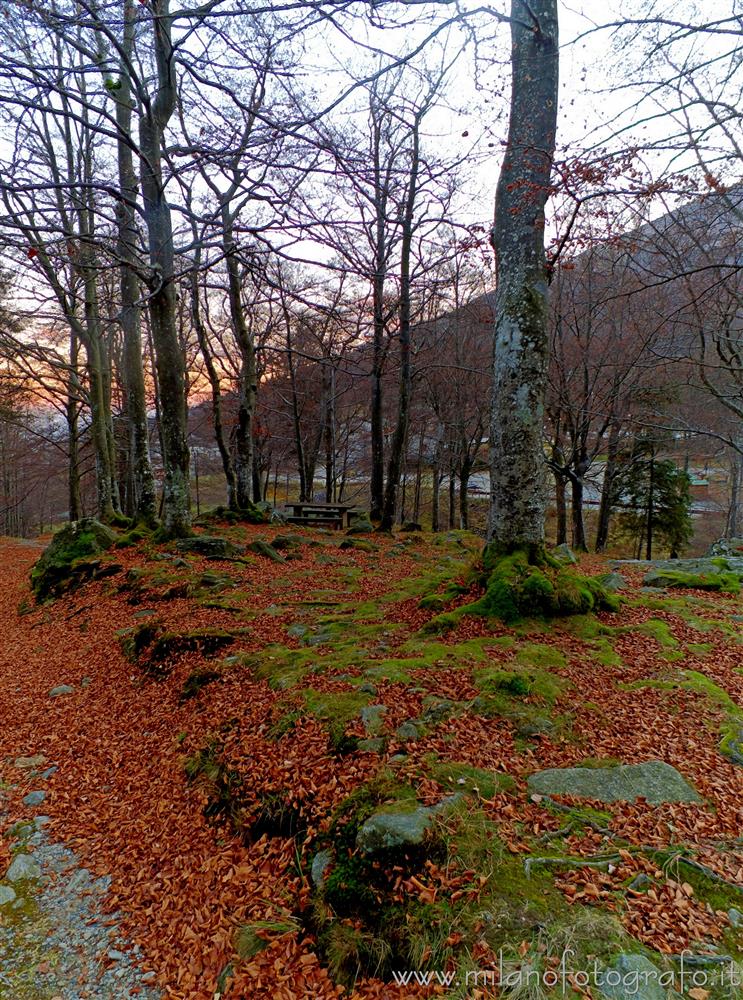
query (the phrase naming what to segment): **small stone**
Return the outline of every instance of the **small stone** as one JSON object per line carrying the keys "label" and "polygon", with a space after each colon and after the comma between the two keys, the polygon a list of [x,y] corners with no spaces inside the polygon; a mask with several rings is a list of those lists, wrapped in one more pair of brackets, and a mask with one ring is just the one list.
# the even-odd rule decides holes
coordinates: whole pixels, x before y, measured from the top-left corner
{"label": "small stone", "polygon": [[382,704],[364,706],[361,710],[360,715],[362,723],[367,734],[372,735],[378,733],[383,725],[383,718],[388,710],[386,706]]}
{"label": "small stone", "polygon": [[424,700],[424,709],[421,716],[421,721],[425,724],[438,723],[448,718],[452,715],[456,708],[455,703],[448,699],[435,697],[428,700]]}
{"label": "small stone", "polygon": [[311,870],[311,879],[315,887],[318,888],[322,886],[326,872],[333,860],[333,856],[331,852],[327,850],[322,850],[317,853],[312,861]]}
{"label": "small stone", "polygon": [[46,797],[46,792],[43,790],[34,790],[25,795],[22,800],[24,805],[32,807],[42,804]]}
{"label": "small stone", "polygon": [[156,978],[156,974],[153,970],[149,972],[145,973],[141,976],[141,981],[147,984],[155,982]]}
{"label": "small stone", "polygon": [[635,892],[644,890],[652,884],[652,880],[644,873],[639,873],[632,881],[629,885],[628,889]]}
{"label": "small stone", "polygon": [[360,751],[377,753],[379,754],[383,753],[386,746],[386,740],[382,737],[372,737],[370,738],[359,740],[358,747]]}
{"label": "small stone", "polygon": [[661,971],[645,956],[638,954],[621,953],[608,970],[604,970],[602,981],[598,986],[598,994],[608,1000],[667,1000],[668,993],[661,979]]}
{"label": "small stone", "polygon": [[372,695],[376,695],[377,691],[377,687],[371,682],[368,681],[361,684],[358,689],[360,692],[365,693]]}
{"label": "small stone", "polygon": [[570,548],[566,543],[562,543],[551,550],[550,555],[558,561],[566,565],[571,564],[577,564],[578,560]]}
{"label": "small stone", "polygon": [[46,762],[46,758],[44,754],[37,754],[30,756],[19,756],[14,762],[14,766],[18,769],[29,769],[41,767]]}
{"label": "small stone", "polygon": [[47,780],[55,774],[58,770],[58,765],[53,765],[40,773],[39,777],[43,780]]}
{"label": "small stone", "polygon": [[124,953],[116,949],[110,948],[107,953],[108,958],[114,961],[120,961],[126,957]]}
{"label": "small stone", "polygon": [[34,818],[34,823],[37,829],[39,829],[46,825],[51,821],[49,816],[45,815],[39,815]]}
{"label": "small stone", "polygon": [[17,882],[29,879],[37,879],[41,877],[41,869],[37,862],[29,855],[25,854],[17,854],[14,858],[6,874],[6,878],[11,882]]}
{"label": "small stone", "polygon": [[68,892],[73,893],[77,893],[82,888],[87,886],[91,879],[90,871],[84,868],[80,868],[72,874],[68,880],[67,885]]}
{"label": "small stone", "polygon": [[395,733],[396,738],[403,741],[416,740],[419,738],[419,731],[416,725],[410,721],[406,721],[398,727]]}
{"label": "small stone", "polygon": [[16,897],[15,891],[9,886],[0,885],[0,906],[4,906],[15,901]]}
{"label": "small stone", "polygon": [[743,912],[733,907],[728,912],[728,916],[731,926],[737,929],[743,927]]}
{"label": "small stone", "polygon": [[84,676],[81,681],[81,686],[84,688],[88,687],[93,682],[93,678],[89,676]]}
{"label": "small stone", "polygon": [[61,684],[51,689],[49,693],[49,697],[54,698],[74,693],[74,687],[65,684]]}

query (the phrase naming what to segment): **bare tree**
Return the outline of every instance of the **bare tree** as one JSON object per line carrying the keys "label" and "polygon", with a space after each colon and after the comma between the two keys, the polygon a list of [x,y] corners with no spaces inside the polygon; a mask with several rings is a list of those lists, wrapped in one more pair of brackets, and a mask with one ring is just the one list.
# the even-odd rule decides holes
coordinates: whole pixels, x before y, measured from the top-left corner
{"label": "bare tree", "polygon": [[543,431],[549,340],[547,325],[547,279],[544,244],[544,206],[550,190],[550,173],[555,146],[558,94],[558,25],[556,0],[511,0],[512,65],[511,110],[507,144],[497,188],[495,218],[492,237],[497,257],[493,402],[490,435],[491,500],[488,539],[497,552],[527,551],[533,559],[543,550],[545,509]]}

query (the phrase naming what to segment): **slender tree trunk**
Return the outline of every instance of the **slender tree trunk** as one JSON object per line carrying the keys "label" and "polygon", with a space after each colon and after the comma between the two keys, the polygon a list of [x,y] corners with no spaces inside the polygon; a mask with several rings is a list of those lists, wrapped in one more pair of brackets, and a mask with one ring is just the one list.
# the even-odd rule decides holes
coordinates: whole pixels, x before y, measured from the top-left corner
{"label": "slender tree trunk", "polygon": [[595,550],[598,554],[605,551],[608,540],[617,459],[619,451],[620,425],[618,421],[614,420],[611,425],[607,449],[607,457],[604,472],[600,502]]}
{"label": "slender tree trunk", "polygon": [[739,538],[743,530],[743,503],[741,499],[741,493],[743,473],[743,455],[737,451],[731,453],[730,470],[730,498],[725,532],[725,536],[729,538]]}
{"label": "slender tree trunk", "polygon": [[296,383],[296,377],[291,329],[291,319],[288,309],[284,308],[284,312],[286,331],[287,358],[291,395],[292,419],[298,472],[300,481],[299,501],[303,502],[308,500],[307,487],[305,471],[305,460],[301,429],[301,422],[299,404]]}
{"label": "slender tree trunk", "polygon": [[448,506],[448,524],[449,530],[455,529],[456,493],[456,470],[452,462],[449,471]]}
{"label": "slender tree trunk", "polygon": [[654,494],[655,464],[653,451],[651,450],[649,465],[649,481],[646,531],[646,560],[652,560],[654,517]]}
{"label": "slender tree trunk", "polygon": [[412,384],[411,361],[411,295],[410,278],[414,212],[419,164],[419,128],[420,116],[417,115],[413,126],[411,160],[402,231],[400,275],[399,326],[400,367],[397,421],[390,445],[386,487],[380,529],[390,531],[394,523],[397,498],[401,472],[406,450]]}
{"label": "slender tree trunk", "polygon": [[439,532],[440,502],[440,470],[437,463],[432,466],[432,500],[431,523],[431,528],[432,532]]}
{"label": "slender tree trunk", "polygon": [[78,368],[79,360],[79,344],[77,336],[74,331],[70,333],[70,363],[65,410],[68,432],[68,491],[69,521],[79,520],[82,515],[82,509],[80,487],[79,451],[79,433],[78,420],[80,393],[79,372]]}
{"label": "slender tree trunk", "polygon": [[567,515],[566,486],[565,477],[559,472],[554,470],[556,514],[556,545],[567,544]]}
{"label": "slender tree trunk", "polygon": [[558,33],[557,0],[511,0],[512,65],[511,107],[507,145],[497,188],[493,243],[497,259],[497,286],[495,316],[493,400],[490,433],[490,467],[491,491],[488,539],[498,552],[527,551],[531,558],[541,558],[544,546],[545,490],[543,427],[549,341],[547,326],[547,280],[544,245],[544,206],[548,195],[555,140],[558,93]]}
{"label": "slender tree trunk", "polygon": [[234,443],[234,464],[236,480],[238,507],[247,510],[252,506],[254,449],[253,434],[253,424],[257,394],[257,373],[254,341],[245,319],[242,303],[240,277],[236,243],[234,237],[234,219],[227,204],[222,205],[222,239],[228,278],[228,296],[232,329],[239,349],[241,358],[238,401],[238,417]]}
{"label": "slender tree trunk", "polygon": [[197,263],[195,263],[190,277],[191,317],[193,328],[196,333],[210,386],[214,431],[215,439],[221,460],[227,486],[228,505],[230,510],[237,510],[239,506],[237,498],[236,476],[225,432],[222,405],[220,378],[214,362],[201,312],[198,283]]}
{"label": "slender tree trunk", "polygon": [[469,528],[468,484],[471,472],[471,463],[468,461],[462,461],[460,468],[460,485],[459,490],[460,512],[460,527],[465,530]]}
{"label": "slender tree trunk", "polygon": [[584,482],[582,476],[574,475],[571,479],[571,515],[572,527],[571,544],[573,549],[577,551],[587,551],[583,510]]}
{"label": "slender tree trunk", "polygon": [[413,521],[419,524],[420,520],[421,492],[422,486],[423,452],[425,436],[425,424],[422,422],[419,438],[416,462],[415,478],[414,497]]}
{"label": "slender tree trunk", "polygon": [[335,502],[335,370],[330,359],[323,366],[323,376],[325,404],[325,492],[326,502],[331,503]]}
{"label": "slender tree trunk", "polygon": [[374,521],[381,520],[384,504],[384,446],[382,377],[384,364],[385,310],[384,296],[386,280],[387,256],[385,246],[387,193],[383,177],[381,158],[381,125],[375,118],[373,139],[374,159],[374,172],[375,248],[374,253],[375,269],[372,282],[373,312],[373,332],[370,417],[371,432],[370,518]]}

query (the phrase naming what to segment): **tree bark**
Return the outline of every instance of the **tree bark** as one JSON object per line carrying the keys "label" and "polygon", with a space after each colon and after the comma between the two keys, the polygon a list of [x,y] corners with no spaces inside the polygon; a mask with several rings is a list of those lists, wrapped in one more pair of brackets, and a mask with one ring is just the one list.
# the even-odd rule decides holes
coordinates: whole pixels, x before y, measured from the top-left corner
{"label": "tree bark", "polygon": [[120,319],[123,337],[123,376],[129,444],[128,458],[129,476],[133,493],[132,512],[136,521],[150,525],[155,523],[157,511],[157,492],[150,458],[148,424],[141,337],[140,287],[136,271],[138,262],[136,216],[137,183],[131,143],[133,102],[129,65],[134,51],[135,23],[134,0],[123,0],[123,35],[119,61],[118,89],[115,93],[116,122],[118,131],[117,150],[120,197],[116,205],[117,237],[117,251],[120,263],[119,282],[121,300]]}
{"label": "tree bark", "polygon": [[171,212],[165,193],[162,172],[162,160],[164,131],[173,113],[177,97],[176,64],[171,37],[171,19],[168,0],[152,0],[152,40],[157,71],[156,93],[148,105],[141,107],[139,116],[140,170],[144,215],[147,228],[151,271],[149,311],[160,397],[164,476],[162,512],[162,531],[167,538],[189,535],[191,523],[185,362],[177,331],[174,251]]}
{"label": "tree bark", "polygon": [[545,495],[545,468],[542,436],[549,338],[547,328],[547,279],[544,244],[544,206],[550,190],[550,175],[554,152],[558,95],[558,29],[557,0],[511,0],[512,67],[511,106],[507,147],[498,183],[492,240],[497,259],[497,286],[495,310],[494,373],[490,461],[491,490],[488,541],[503,553],[524,549],[533,557],[540,557],[544,547]]}
{"label": "tree bark", "polygon": [[421,114],[416,115],[412,131],[412,145],[410,169],[402,228],[400,271],[399,326],[400,367],[397,421],[390,445],[386,487],[380,529],[390,531],[394,523],[398,488],[406,448],[412,384],[411,361],[411,257],[414,212],[420,160],[419,129]]}
{"label": "tree bark", "polygon": [[619,451],[620,425],[618,420],[613,420],[611,425],[607,449],[607,458],[604,473],[598,518],[598,522],[595,549],[597,553],[604,552],[608,541],[609,529],[613,497],[613,490],[617,459]]}

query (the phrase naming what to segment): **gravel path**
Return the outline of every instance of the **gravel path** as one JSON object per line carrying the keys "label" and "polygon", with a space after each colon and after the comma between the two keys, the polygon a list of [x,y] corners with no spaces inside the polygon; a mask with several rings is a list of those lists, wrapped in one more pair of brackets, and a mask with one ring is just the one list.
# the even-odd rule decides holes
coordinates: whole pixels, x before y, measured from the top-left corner
{"label": "gravel path", "polygon": [[[153,985],[155,973],[145,973],[138,967],[139,947],[130,947],[120,934],[118,914],[104,911],[104,900],[109,887],[109,877],[95,877],[80,865],[73,852],[60,843],[52,842],[46,831],[47,818],[43,815],[8,825],[8,814],[2,810],[6,793],[12,787],[0,782],[0,826],[11,851],[11,861],[0,883],[0,999],[7,1000],[159,1000],[161,994]],[[42,806],[44,795],[42,787],[27,803]],[[48,771],[38,774],[40,786]]]}

